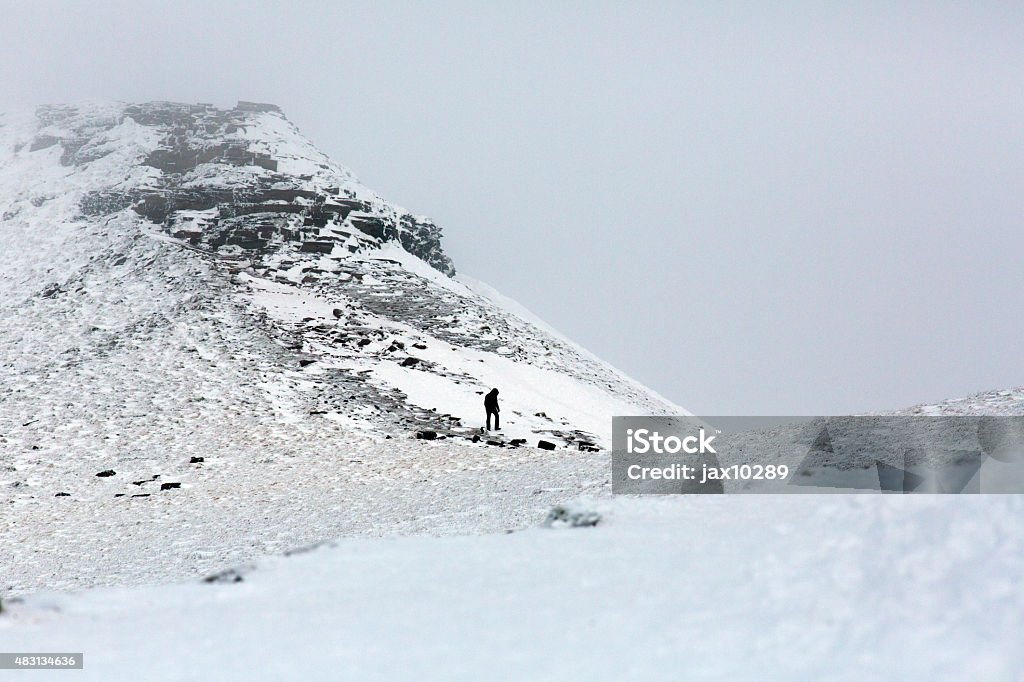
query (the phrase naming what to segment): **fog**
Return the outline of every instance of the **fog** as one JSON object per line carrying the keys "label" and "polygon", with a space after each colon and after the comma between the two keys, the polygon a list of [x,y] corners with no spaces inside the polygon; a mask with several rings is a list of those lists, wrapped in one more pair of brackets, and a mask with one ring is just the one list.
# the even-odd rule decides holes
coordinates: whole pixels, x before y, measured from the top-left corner
{"label": "fog", "polygon": [[896,407],[1024,383],[1020,348],[1024,195],[1024,6],[1011,3],[508,3],[88,3],[4,2],[0,34],[0,110],[87,99],[206,101],[229,106],[239,99],[274,102],[317,144],[383,196],[444,226],[446,248],[460,271],[487,281],[593,352],[692,411],[704,414],[830,414]]}

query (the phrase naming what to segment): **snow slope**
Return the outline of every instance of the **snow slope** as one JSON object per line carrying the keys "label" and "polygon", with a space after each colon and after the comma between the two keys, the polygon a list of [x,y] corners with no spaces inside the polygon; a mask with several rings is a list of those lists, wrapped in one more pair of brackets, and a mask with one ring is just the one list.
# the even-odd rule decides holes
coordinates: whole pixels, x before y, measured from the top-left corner
{"label": "snow slope", "polygon": [[[234,109],[156,102],[137,105],[106,103],[43,107],[24,115],[0,115],[0,558],[0,597],[37,590],[148,582],[200,575],[253,558],[344,535],[442,534],[501,531],[535,524],[553,502],[605,485],[604,463],[577,446],[606,444],[612,414],[682,411],[546,327],[505,299],[455,273],[432,223],[382,199],[308,142],[274,106],[241,103]],[[482,395],[495,385],[501,389],[503,432],[486,436],[503,447],[473,441],[483,423]],[[533,448],[541,438],[563,446],[553,453]],[[421,430],[439,434],[431,444],[414,439]],[[507,448],[512,439],[526,439],[527,447]]]}
{"label": "snow slope", "polygon": [[37,594],[0,617],[0,639],[7,650],[84,652],[84,672],[31,673],[44,679],[221,679],[385,680],[574,679],[1017,679],[1024,660],[1017,628],[1024,605],[1019,576],[1024,540],[1020,529],[1021,499],[1012,496],[728,497],[624,499],[599,504],[605,518],[594,528],[558,529],[538,528],[511,534],[445,538],[348,539],[308,553],[266,560],[242,573],[242,582],[93,590],[80,595]]}

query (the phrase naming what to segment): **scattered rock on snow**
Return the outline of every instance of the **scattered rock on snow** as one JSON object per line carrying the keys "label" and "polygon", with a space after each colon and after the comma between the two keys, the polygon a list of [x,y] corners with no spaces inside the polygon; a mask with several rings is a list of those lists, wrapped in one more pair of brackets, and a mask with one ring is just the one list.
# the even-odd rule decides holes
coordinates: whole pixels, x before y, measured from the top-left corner
{"label": "scattered rock on snow", "polygon": [[582,527],[596,526],[601,519],[601,515],[592,509],[576,504],[564,504],[555,506],[551,509],[543,525],[548,528]]}
{"label": "scattered rock on snow", "polygon": [[206,583],[237,583],[243,581],[243,575],[238,569],[230,568],[210,575],[203,578],[202,581]]}
{"label": "scattered rock on snow", "polygon": [[420,361],[419,359],[411,356],[406,358],[401,362],[401,366],[408,367],[417,365]]}

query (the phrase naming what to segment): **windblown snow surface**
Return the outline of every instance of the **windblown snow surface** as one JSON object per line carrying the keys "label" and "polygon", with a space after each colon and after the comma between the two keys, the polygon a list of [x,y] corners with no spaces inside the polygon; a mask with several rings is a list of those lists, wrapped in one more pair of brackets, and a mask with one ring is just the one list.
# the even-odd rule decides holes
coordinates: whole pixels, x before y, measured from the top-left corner
{"label": "windblown snow surface", "polygon": [[[682,413],[679,408],[601,362],[480,282],[455,274],[432,223],[385,202],[307,142],[274,107],[241,103],[234,109],[152,103],[50,107],[0,121],[0,650],[84,652],[85,671],[28,672],[34,679],[781,679],[1020,679],[1024,505],[1017,496],[791,496],[611,497],[608,445],[611,415]],[[1024,392],[1018,388],[912,409],[923,414],[1021,414]],[[482,394],[500,387],[505,431],[478,441]],[[544,527],[547,510],[558,504],[601,513],[596,527]],[[534,448],[540,438],[560,446],[551,451]]]}

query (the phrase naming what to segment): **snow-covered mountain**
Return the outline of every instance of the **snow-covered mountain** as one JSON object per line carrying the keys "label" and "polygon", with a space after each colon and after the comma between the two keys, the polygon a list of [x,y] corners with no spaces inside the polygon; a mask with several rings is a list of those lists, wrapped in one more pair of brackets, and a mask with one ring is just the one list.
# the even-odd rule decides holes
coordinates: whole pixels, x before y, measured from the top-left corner
{"label": "snow-covered mountain", "polygon": [[482,422],[482,395],[494,385],[501,389],[505,438],[548,439],[560,445],[605,445],[613,413],[679,413],[680,409],[512,307],[485,285],[459,275],[441,248],[439,227],[383,200],[303,138],[276,106],[241,102],[233,109],[157,102],[136,105],[43,106],[33,115],[0,117],[0,290],[5,379],[16,389],[2,398],[5,417],[65,429],[77,416],[86,428],[96,428],[96,411],[109,423],[152,413],[185,415],[197,402],[214,411],[263,405],[283,419],[330,420],[395,433],[428,429],[443,435],[471,435]]}
{"label": "snow-covered mountain", "polygon": [[[381,199],[300,136],[275,107],[242,102],[234,109],[150,102],[49,108],[0,120],[0,639],[7,650],[84,652],[83,679],[562,679],[568,677],[655,679],[863,678],[868,677],[1017,679],[1022,661],[1016,626],[1024,609],[1018,577],[1023,548],[1017,496],[610,496],[608,436],[611,415],[683,411],[566,340],[487,286],[455,274],[436,226]],[[908,414],[1020,414],[1024,388],[910,408]],[[500,387],[505,429],[494,446],[474,439],[482,422],[482,393]],[[583,496],[576,509],[598,527],[536,529],[551,508]],[[541,438],[563,446],[549,452],[532,446]],[[96,586],[77,594],[47,593]]]}
{"label": "snow-covered mountain", "polygon": [[[41,107],[36,112],[0,116],[0,489],[2,543],[16,568],[0,578],[0,589],[89,584],[192,573],[344,534],[500,530],[530,522],[563,494],[568,478],[583,490],[604,484],[588,450],[608,445],[612,414],[680,413],[675,406],[556,333],[482,283],[459,275],[441,247],[439,227],[382,199],[308,142],[275,106],[241,102],[233,109],[155,102]],[[500,388],[502,433],[482,435],[483,394]],[[196,530],[158,560],[152,555],[167,524],[187,524]],[[92,519],[107,531],[102,541],[82,529],[54,532],[70,512]],[[555,452],[535,450],[541,439],[559,446]],[[414,436],[438,434],[431,446]]]}

